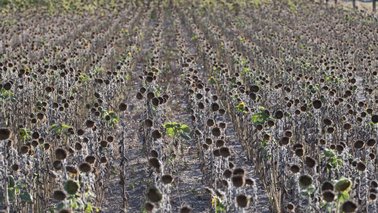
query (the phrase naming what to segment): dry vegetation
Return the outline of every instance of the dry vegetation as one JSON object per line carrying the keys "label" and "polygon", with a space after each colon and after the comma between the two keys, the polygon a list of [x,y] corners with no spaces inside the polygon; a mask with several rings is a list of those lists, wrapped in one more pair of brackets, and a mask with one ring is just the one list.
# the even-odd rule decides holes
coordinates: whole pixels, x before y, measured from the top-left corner
{"label": "dry vegetation", "polygon": [[367,14],[303,0],[273,1],[264,0],[215,1],[125,1],[23,1],[1,1],[0,30],[0,212],[182,212],[259,212],[378,212],[378,162],[377,158],[378,122],[378,29],[377,19]]}

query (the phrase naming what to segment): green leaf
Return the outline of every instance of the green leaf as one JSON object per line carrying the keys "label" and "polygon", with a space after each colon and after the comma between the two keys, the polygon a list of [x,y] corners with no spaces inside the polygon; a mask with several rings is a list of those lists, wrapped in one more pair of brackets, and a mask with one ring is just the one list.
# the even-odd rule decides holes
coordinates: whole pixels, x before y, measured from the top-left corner
{"label": "green leaf", "polygon": [[170,137],[174,137],[175,135],[175,133],[174,128],[166,128],[166,134]]}
{"label": "green leaf", "polygon": [[236,109],[237,111],[242,113],[246,113],[245,108],[246,104],[242,101],[240,102],[236,105]]}
{"label": "green leaf", "polygon": [[71,128],[71,126],[66,124],[62,124],[61,127],[63,129],[67,129]]}
{"label": "green leaf", "polygon": [[162,126],[164,126],[164,128],[174,128],[178,126],[178,123],[174,122],[168,122],[170,123],[166,123]]}
{"label": "green leaf", "polygon": [[79,80],[82,82],[86,82],[90,80],[90,78],[87,74],[83,73],[79,75]]}
{"label": "green leaf", "polygon": [[349,193],[347,192],[343,192],[338,194],[338,198],[337,198],[340,203],[342,203],[348,200],[349,198]]}
{"label": "green leaf", "polygon": [[9,175],[8,178],[8,187],[11,188],[15,187],[15,183],[16,185],[14,177],[11,175]]}
{"label": "green leaf", "polygon": [[325,149],[324,151],[324,155],[327,157],[332,157],[336,155],[334,151],[330,149]]}
{"label": "green leaf", "polygon": [[78,202],[77,202],[75,198],[73,201],[72,199],[72,202],[70,206],[72,209],[77,209],[79,206]]}
{"label": "green leaf", "polygon": [[331,158],[330,161],[331,159],[331,164],[335,166],[337,165],[338,159],[336,158]]}
{"label": "green leaf", "polygon": [[[189,126],[185,124],[181,124],[176,122],[166,122],[168,123],[164,123],[163,125],[166,131],[166,134],[170,137],[176,137],[178,133],[179,133],[182,137],[191,139],[190,138],[187,134],[188,133],[191,131]],[[185,133],[185,135],[181,134],[184,133]]]}
{"label": "green leaf", "polygon": [[220,213],[226,212],[226,209],[222,202],[219,201],[219,202],[216,208],[216,211]]}
{"label": "green leaf", "polygon": [[263,124],[269,119],[269,115],[267,113],[263,112],[259,112],[254,114],[251,116],[252,123],[259,125],[259,124]]}
{"label": "green leaf", "polygon": [[115,124],[119,123],[119,118],[118,117],[114,117],[112,120],[112,123]]}
{"label": "green leaf", "polygon": [[19,132],[19,134],[22,140],[25,141],[31,139],[31,131],[29,129],[25,128],[21,128]]}
{"label": "green leaf", "polygon": [[50,130],[57,131],[55,130],[59,129],[59,125],[57,124],[53,124],[52,126],[51,124]]}
{"label": "green leaf", "polygon": [[190,127],[187,125],[186,124],[182,124],[180,127],[181,130],[186,133],[190,133]]}
{"label": "green leaf", "polygon": [[8,196],[10,201],[14,201],[16,197],[16,189],[12,187],[8,188]]}
{"label": "green leaf", "polygon": [[93,210],[92,204],[91,203],[87,203],[85,209],[85,213],[91,213]]}
{"label": "green leaf", "polygon": [[14,97],[14,93],[13,92],[9,90],[4,90],[6,89],[2,88],[0,90],[0,99],[4,99],[4,100],[13,98]]}
{"label": "green leaf", "polygon": [[336,191],[343,193],[345,192],[349,192],[352,186],[352,182],[348,179],[344,178],[342,178],[336,182],[335,187]]}
{"label": "green leaf", "polygon": [[21,201],[26,202],[33,202],[33,198],[31,194],[29,192],[25,191],[22,190],[20,195]]}
{"label": "green leaf", "polygon": [[343,160],[339,158],[338,158],[336,162],[337,167],[338,166],[342,166],[343,164]]}
{"label": "green leaf", "polygon": [[13,189],[15,189],[15,193],[18,194],[20,193],[20,188],[21,187],[17,186]]}

